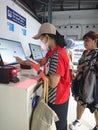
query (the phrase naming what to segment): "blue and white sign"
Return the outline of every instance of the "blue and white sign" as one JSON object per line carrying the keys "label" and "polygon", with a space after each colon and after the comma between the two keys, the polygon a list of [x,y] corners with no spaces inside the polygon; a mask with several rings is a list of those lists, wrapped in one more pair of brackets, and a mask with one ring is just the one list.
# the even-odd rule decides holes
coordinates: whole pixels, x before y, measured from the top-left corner
{"label": "blue and white sign", "polygon": [[26,29],[22,29],[22,33],[25,37],[26,35]]}
{"label": "blue and white sign", "polygon": [[18,13],[9,7],[7,5],[7,19],[8,19],[24,27],[26,27],[26,18],[22,16]]}
{"label": "blue and white sign", "polygon": [[14,24],[10,22],[7,22],[8,28],[9,26],[9,31],[15,32],[14,31]]}

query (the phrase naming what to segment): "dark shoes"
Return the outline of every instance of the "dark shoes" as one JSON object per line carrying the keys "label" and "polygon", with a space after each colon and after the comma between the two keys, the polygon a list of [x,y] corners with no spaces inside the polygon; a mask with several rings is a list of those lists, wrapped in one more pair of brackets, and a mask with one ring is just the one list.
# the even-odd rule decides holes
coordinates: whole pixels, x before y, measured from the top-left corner
{"label": "dark shoes", "polygon": [[98,130],[98,127],[95,127],[91,130]]}
{"label": "dark shoes", "polygon": [[73,123],[69,125],[69,127],[71,130],[75,130],[81,125],[80,121],[76,120],[72,122]]}

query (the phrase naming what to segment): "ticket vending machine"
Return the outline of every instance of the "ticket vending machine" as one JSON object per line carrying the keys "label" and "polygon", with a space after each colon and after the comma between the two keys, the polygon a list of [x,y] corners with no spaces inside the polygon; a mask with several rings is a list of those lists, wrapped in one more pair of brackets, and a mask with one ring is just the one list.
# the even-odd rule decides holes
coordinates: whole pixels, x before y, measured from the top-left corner
{"label": "ticket vending machine", "polygon": [[[39,79],[40,79],[39,77],[34,75],[34,70],[20,70],[22,71],[18,73],[18,76],[21,82],[15,83],[10,82],[9,84],[4,84],[0,83],[0,130],[29,130],[30,126],[30,121],[32,110],[32,100],[35,95],[35,91],[34,91],[39,84],[40,86]],[[41,89],[41,87],[36,91],[39,93],[40,93]]]}
{"label": "ticket vending machine", "polygon": [[[1,55],[0,62],[1,62],[0,67],[0,76],[1,74],[0,81],[1,79],[0,84],[0,130],[29,130],[30,128],[30,121],[32,110],[32,100],[35,95],[35,89],[39,94],[41,91],[41,87],[37,90],[41,84],[40,83],[40,78],[37,74],[37,72],[33,69],[21,69],[19,63],[18,65],[14,57],[14,56],[18,56],[24,60],[26,60],[24,52],[20,42],[5,39],[1,39],[0,37],[0,57]],[[17,77],[20,80],[17,82],[12,82],[13,77],[14,76],[16,75],[16,71],[14,70],[18,70]],[[5,79],[9,81],[5,83]],[[6,74],[7,72],[8,76]],[[2,77],[3,75],[3,79]],[[10,79],[8,78],[10,77]],[[5,77],[6,76],[8,77]]]}

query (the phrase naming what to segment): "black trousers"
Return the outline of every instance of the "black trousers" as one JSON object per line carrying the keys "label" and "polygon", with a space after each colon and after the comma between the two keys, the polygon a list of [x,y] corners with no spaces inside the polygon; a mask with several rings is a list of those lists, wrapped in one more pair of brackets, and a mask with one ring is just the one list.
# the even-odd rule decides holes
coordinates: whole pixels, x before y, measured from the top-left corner
{"label": "black trousers", "polygon": [[68,109],[68,105],[69,101],[66,102],[66,103],[58,105],[53,104],[49,103],[48,104],[56,113],[58,115],[59,121],[56,122],[56,124],[57,130],[67,130],[67,117]]}

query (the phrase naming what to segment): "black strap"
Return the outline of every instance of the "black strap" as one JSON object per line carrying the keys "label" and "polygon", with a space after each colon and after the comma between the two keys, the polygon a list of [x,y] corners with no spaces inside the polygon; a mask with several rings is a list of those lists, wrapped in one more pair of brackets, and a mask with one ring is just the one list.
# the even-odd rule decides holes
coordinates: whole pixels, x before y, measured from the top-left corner
{"label": "black strap", "polygon": [[91,57],[88,63],[88,67],[90,65],[92,60],[93,60],[94,57],[96,52],[94,52]]}
{"label": "black strap", "polygon": [[42,71],[43,70],[40,70],[36,73],[39,75]]}
{"label": "black strap", "polygon": [[95,53],[97,52],[94,52],[90,58],[90,59],[87,66],[89,66],[87,70],[85,71],[83,75],[85,76],[83,77],[86,77],[91,67],[91,63],[94,57],[95,57]]}

